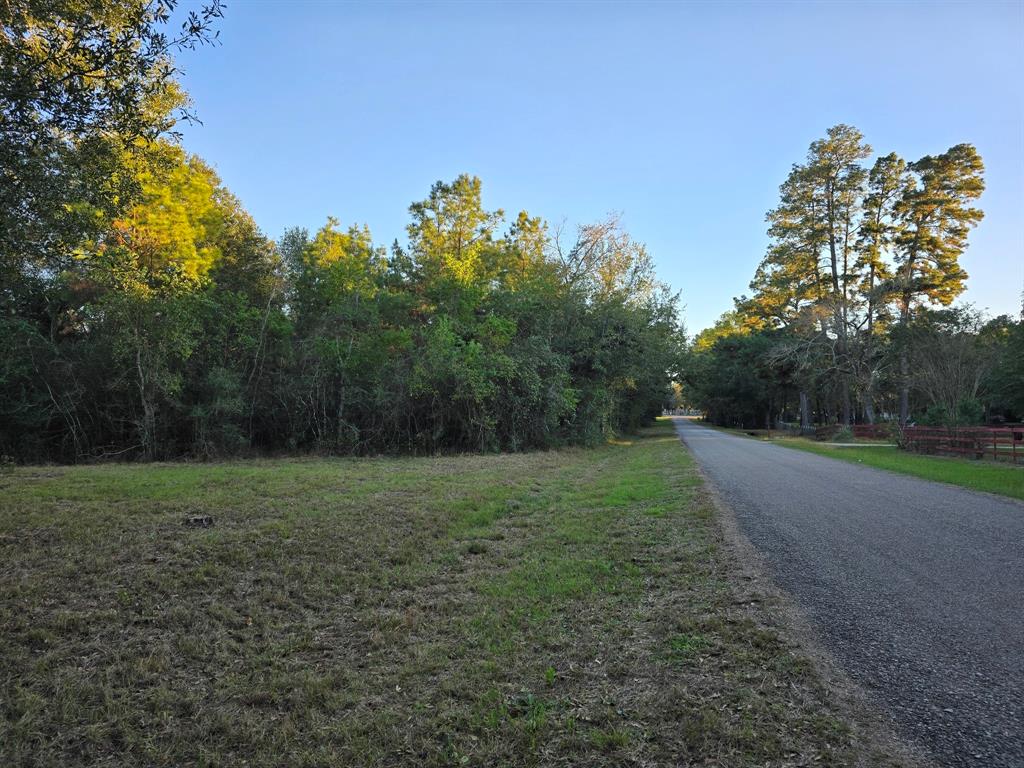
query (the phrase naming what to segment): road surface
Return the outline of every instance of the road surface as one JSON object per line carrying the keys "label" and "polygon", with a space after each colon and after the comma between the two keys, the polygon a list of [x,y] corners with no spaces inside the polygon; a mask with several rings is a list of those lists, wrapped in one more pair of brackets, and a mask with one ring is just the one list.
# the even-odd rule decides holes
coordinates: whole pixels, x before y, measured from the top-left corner
{"label": "road surface", "polygon": [[1024,766],[1024,503],[900,475],[717,431],[680,418],[676,428],[726,503],[734,510],[741,531],[765,558],[777,583],[793,597],[840,664],[895,720],[900,729],[940,763],[951,766]]}

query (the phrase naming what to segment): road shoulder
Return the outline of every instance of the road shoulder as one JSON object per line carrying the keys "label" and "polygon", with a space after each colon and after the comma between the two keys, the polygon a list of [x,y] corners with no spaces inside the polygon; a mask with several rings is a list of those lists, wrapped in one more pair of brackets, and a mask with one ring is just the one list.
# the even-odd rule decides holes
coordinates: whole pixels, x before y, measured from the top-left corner
{"label": "road shoulder", "polygon": [[[795,651],[809,659],[837,712],[845,718],[850,728],[850,738],[863,766],[901,765],[923,768],[934,765],[917,746],[898,735],[895,722],[873,703],[865,690],[848,676],[833,655],[827,651],[818,632],[790,595],[777,585],[766,561],[741,530],[734,511],[722,497],[711,478],[695,459],[696,471],[703,480],[702,492],[708,505],[713,508],[722,550],[731,562],[737,600],[747,606],[754,620],[776,634]],[[677,427],[677,435],[688,453],[689,449]]]}

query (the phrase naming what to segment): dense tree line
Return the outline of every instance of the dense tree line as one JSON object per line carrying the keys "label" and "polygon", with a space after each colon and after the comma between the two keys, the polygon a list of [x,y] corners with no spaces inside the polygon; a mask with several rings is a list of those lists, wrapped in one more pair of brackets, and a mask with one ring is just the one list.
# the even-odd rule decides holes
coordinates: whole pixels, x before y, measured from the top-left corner
{"label": "dense tree line", "polygon": [[316,233],[292,229],[276,242],[268,240],[208,166],[176,144],[173,127],[190,106],[175,81],[174,51],[212,41],[219,4],[190,15],[178,36],[167,33],[173,4],[120,0],[101,4],[11,2],[0,9],[0,195],[0,452],[24,460],[240,455],[255,451],[375,452],[518,449],[594,441],[635,428],[660,411],[683,348],[675,298],[654,277],[650,256],[612,218],[565,235],[523,212],[506,224],[504,213],[483,208],[480,181],[467,175],[433,186],[424,200],[411,205],[407,244],[380,248],[366,229],[330,220]]}
{"label": "dense tree line", "polygon": [[974,204],[984,189],[982,161],[973,146],[961,143],[938,155],[907,162],[895,154],[879,155],[869,167],[864,163],[873,153],[857,129],[839,124],[811,145],[805,162],[796,164],[780,188],[780,204],[768,213],[770,246],[750,285],[752,294],[737,299],[735,308],[694,340],[687,369],[686,398],[718,423],[765,427],[783,421],[811,424],[890,421],[953,424],[1024,418],[1021,322],[1005,316],[985,322],[970,307],[950,307],[964,289],[967,276],[959,261],[967,247],[969,230],[984,216]]}

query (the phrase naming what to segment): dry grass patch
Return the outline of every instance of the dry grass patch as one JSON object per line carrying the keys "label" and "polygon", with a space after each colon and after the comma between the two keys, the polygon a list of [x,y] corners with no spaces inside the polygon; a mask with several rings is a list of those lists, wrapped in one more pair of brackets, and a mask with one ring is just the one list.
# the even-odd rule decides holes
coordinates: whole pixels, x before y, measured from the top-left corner
{"label": "dry grass patch", "polygon": [[[771,627],[771,614],[738,588],[694,464],[665,422],[634,440],[594,450],[428,459],[294,460],[221,464],[21,469],[0,478],[0,764],[7,766],[150,765],[161,766],[723,765],[896,764],[870,752],[806,659]],[[213,527],[185,526],[186,517],[211,515]]]}

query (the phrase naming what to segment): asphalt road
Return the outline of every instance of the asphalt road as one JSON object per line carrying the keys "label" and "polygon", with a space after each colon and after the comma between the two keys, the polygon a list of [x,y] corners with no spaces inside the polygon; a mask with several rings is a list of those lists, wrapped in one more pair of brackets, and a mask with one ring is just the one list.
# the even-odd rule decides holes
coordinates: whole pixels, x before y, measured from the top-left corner
{"label": "asphalt road", "polygon": [[951,766],[1024,766],[1024,504],[724,433],[678,418],[679,433],[736,517],[742,532],[765,558],[777,583],[795,599],[837,661],[895,720],[898,728],[939,762]]}

